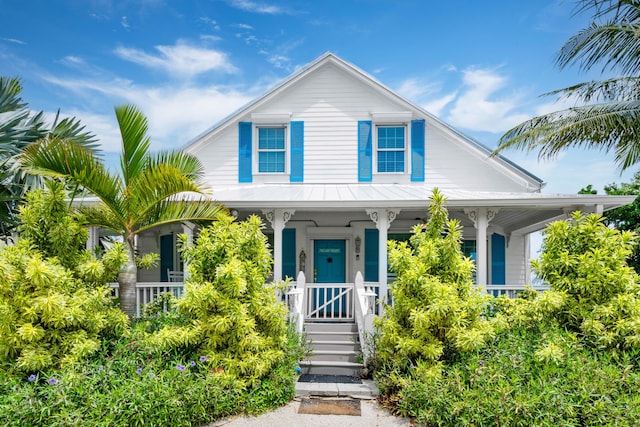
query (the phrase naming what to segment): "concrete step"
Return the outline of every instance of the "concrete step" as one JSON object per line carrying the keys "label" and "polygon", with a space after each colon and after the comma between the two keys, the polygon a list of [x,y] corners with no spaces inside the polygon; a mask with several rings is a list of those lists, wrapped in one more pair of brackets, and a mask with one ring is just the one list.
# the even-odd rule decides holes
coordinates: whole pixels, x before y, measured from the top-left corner
{"label": "concrete step", "polygon": [[346,323],[342,322],[329,322],[317,323],[305,322],[304,326],[304,330],[307,334],[311,333],[332,332],[358,332],[357,325],[353,322]]}
{"label": "concrete step", "polygon": [[363,384],[329,383],[314,383],[296,382],[296,397],[320,396],[327,397],[349,397],[359,399],[375,399],[379,393],[374,381],[370,380],[363,380]]}
{"label": "concrete step", "polygon": [[315,339],[310,342],[315,352],[316,351],[328,351],[332,350],[341,351],[360,351],[361,349],[360,343],[350,340],[317,340]]}
{"label": "concrete step", "polygon": [[362,357],[360,351],[344,350],[318,350],[314,348],[311,356],[307,358],[307,360],[329,362],[329,361],[348,362],[359,362]]}
{"label": "concrete step", "polygon": [[314,374],[339,375],[347,375],[360,377],[364,368],[363,364],[358,362],[326,360],[305,359],[299,363],[303,373]]}

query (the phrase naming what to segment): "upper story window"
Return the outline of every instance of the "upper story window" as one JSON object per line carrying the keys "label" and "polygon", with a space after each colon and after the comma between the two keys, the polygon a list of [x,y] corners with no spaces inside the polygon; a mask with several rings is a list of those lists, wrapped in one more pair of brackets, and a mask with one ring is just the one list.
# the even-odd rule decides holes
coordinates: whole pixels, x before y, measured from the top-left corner
{"label": "upper story window", "polygon": [[406,130],[405,126],[377,126],[377,173],[405,173],[406,143]]}
{"label": "upper story window", "polygon": [[285,173],[286,155],[285,127],[258,127],[258,134],[257,152],[258,160],[258,173]]}

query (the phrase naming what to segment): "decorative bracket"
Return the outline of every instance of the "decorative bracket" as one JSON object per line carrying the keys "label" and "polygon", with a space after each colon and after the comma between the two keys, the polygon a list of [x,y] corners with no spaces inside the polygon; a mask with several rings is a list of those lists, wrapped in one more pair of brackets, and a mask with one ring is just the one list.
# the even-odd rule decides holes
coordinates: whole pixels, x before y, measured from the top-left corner
{"label": "decorative bracket", "polygon": [[499,211],[499,208],[478,208],[474,209],[468,208],[464,208],[464,212],[473,223],[475,228],[478,229],[478,220],[480,215],[486,212],[486,224],[488,225],[495,217]]}
{"label": "decorative bracket", "polygon": [[265,217],[271,224],[274,230],[276,226],[276,222],[280,222],[282,228],[289,221],[294,214],[296,210],[286,210],[277,209],[273,210],[263,210],[262,212]]}
{"label": "decorative bracket", "polygon": [[382,210],[367,209],[366,212],[379,230],[380,226],[380,220],[384,218],[382,215],[386,215],[386,228],[389,229],[390,225],[396,218],[400,211],[399,209],[380,209]]}

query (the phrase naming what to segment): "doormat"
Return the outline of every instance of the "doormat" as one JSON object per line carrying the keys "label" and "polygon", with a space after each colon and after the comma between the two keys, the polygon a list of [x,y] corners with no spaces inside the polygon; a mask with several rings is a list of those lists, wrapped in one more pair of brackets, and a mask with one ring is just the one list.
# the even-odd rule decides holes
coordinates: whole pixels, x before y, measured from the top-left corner
{"label": "doormat", "polygon": [[325,399],[317,399],[303,398],[300,402],[300,406],[298,410],[298,414],[334,415],[338,415],[361,416],[361,404],[360,400],[345,399],[341,400]]}
{"label": "doormat", "polygon": [[341,383],[358,384],[362,384],[362,380],[357,377],[345,375],[331,375],[309,374],[303,374],[298,378],[298,382],[321,383]]}

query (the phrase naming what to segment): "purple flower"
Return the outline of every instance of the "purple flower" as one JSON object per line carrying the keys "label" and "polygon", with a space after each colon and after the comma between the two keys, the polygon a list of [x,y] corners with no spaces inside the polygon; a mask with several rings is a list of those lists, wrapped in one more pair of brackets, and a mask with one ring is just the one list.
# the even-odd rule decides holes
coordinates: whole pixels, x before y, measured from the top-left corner
{"label": "purple flower", "polygon": [[58,382],[57,381],[56,379],[52,377],[52,378],[49,379],[48,382],[49,385],[54,385]]}
{"label": "purple flower", "polygon": [[36,375],[32,374],[28,377],[28,381],[31,382],[35,381],[36,379]]}
{"label": "purple flower", "polygon": [[205,356],[200,356],[199,360],[203,363],[207,361],[205,360],[207,360]]}
{"label": "purple flower", "polygon": [[139,376],[142,372],[142,368],[138,367],[140,368],[137,368],[136,372]]}
{"label": "purple flower", "polygon": [[194,367],[196,364],[196,362],[194,361],[190,361],[189,364],[189,366]]}
{"label": "purple flower", "polygon": [[518,360],[522,361],[523,360],[523,356],[522,355],[518,355]]}
{"label": "purple flower", "polygon": [[154,378],[155,376],[156,375],[152,372],[149,373],[149,378]]}
{"label": "purple flower", "polygon": [[103,371],[104,370],[104,366],[100,365],[98,368],[98,371]]}
{"label": "purple flower", "polygon": [[177,364],[176,369],[178,369],[179,371],[183,371],[187,368],[183,365],[179,364]]}
{"label": "purple flower", "polygon": [[479,362],[480,366],[484,366],[484,362],[485,364],[484,360],[482,360]]}

